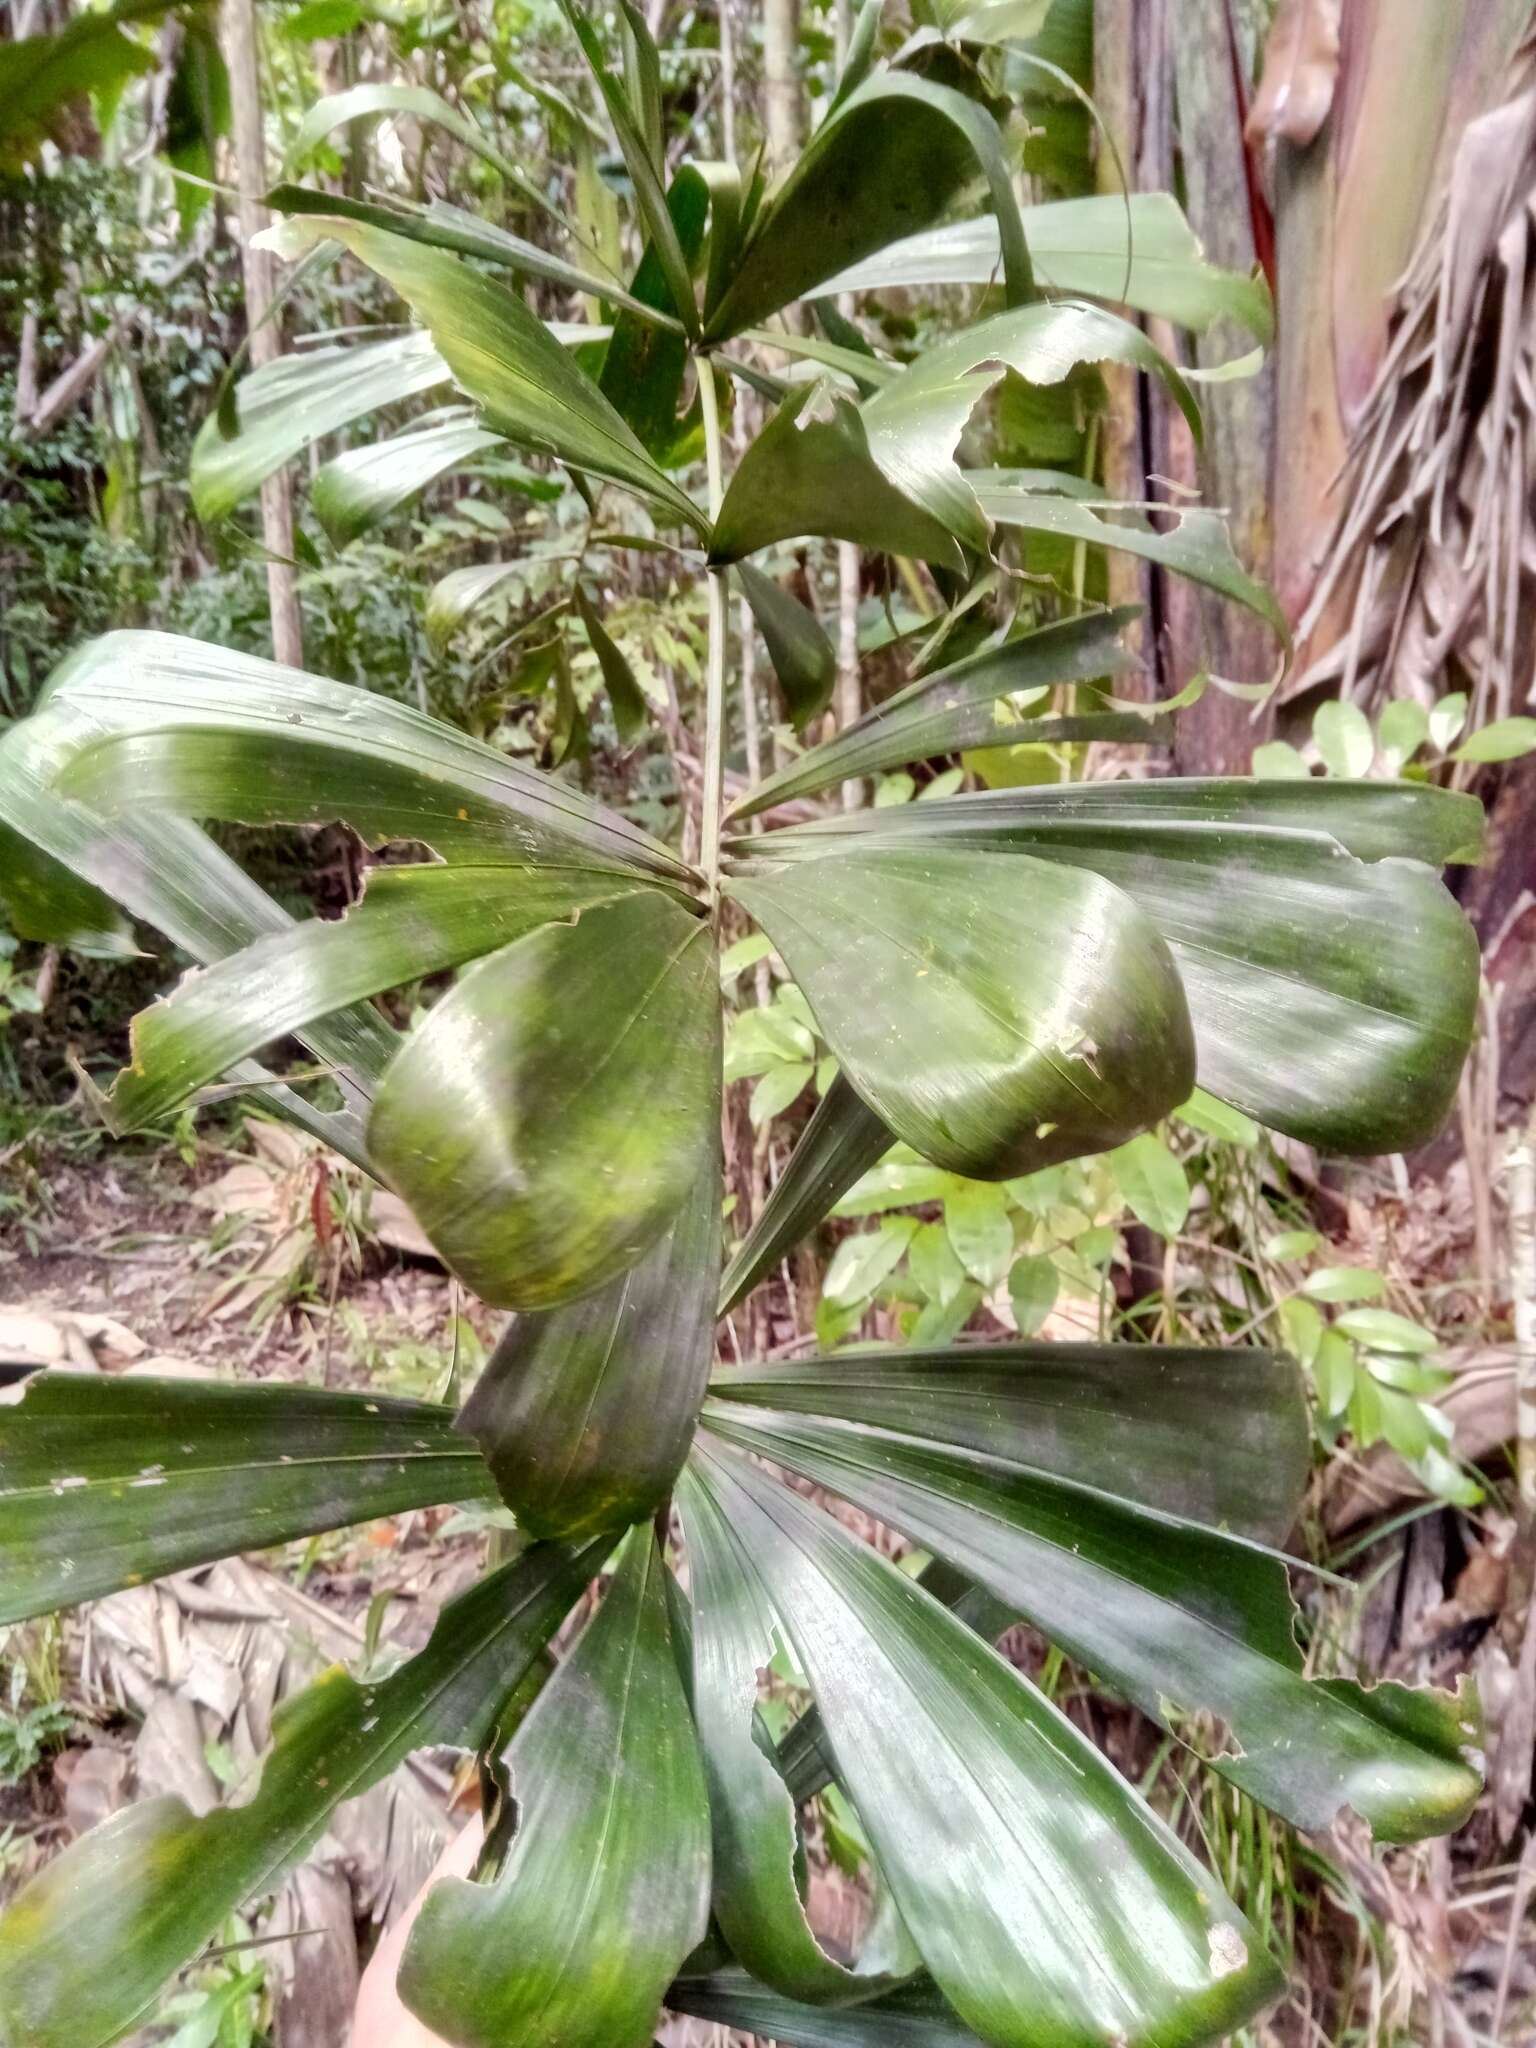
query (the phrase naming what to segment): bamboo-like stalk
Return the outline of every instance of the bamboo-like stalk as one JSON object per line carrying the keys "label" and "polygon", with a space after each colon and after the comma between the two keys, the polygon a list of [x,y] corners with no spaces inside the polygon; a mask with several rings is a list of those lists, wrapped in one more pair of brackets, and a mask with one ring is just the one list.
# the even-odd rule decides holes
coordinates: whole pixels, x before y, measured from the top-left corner
{"label": "bamboo-like stalk", "polygon": [[717,0],[718,43],[721,81],[721,135],[724,158],[733,164],[737,159],[737,147],[735,113],[736,86],[735,31],[732,15],[733,0]]}
{"label": "bamboo-like stalk", "polygon": [[763,36],[763,90],[765,125],[769,161],[774,174],[782,173],[798,156],[805,134],[798,64],[799,0],[764,0],[762,20]]}
{"label": "bamboo-like stalk", "polygon": [[[230,82],[233,139],[239,195],[239,217],[247,318],[251,334],[250,361],[257,368],[279,357],[282,345],[276,325],[266,318],[272,297],[271,255],[252,246],[253,238],[268,219],[260,199],[267,183],[254,0],[223,0],[223,41]],[[302,621],[294,566],[294,524],[291,473],[285,464],[262,482],[260,496],[263,541],[268,556],[267,571],[273,652],[276,661],[300,668],[303,664]]]}
{"label": "bamboo-like stalk", "polygon": [[1536,1531],[1536,1119],[1534,1115],[1521,1131],[1507,1155],[1506,1168],[1511,1299],[1513,1304],[1515,1351],[1518,1491],[1521,1521],[1526,1533]]}
{"label": "bamboo-like stalk", "polygon": [[[712,890],[718,875],[723,782],[725,678],[729,623],[728,569],[711,568],[708,578],[708,652],[706,674],[706,718],[704,780],[701,810],[700,864]],[[712,523],[718,516],[723,496],[723,458],[718,396],[713,365],[703,352],[695,358],[705,439],[709,513]]]}

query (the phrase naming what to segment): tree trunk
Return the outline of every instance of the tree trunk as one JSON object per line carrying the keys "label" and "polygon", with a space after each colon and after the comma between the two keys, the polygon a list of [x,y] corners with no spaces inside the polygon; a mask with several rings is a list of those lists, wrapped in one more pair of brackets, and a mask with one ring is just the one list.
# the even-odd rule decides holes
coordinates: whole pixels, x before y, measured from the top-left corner
{"label": "tree trunk", "polygon": [[804,139],[804,117],[798,64],[799,16],[798,0],[763,0],[764,106],[767,151],[771,173],[780,174],[798,155]]}
{"label": "tree trunk", "polygon": [[[1167,23],[1163,0],[1094,0],[1094,94],[1109,141],[1100,140],[1096,179],[1103,192],[1168,189],[1172,144]],[[1168,473],[1164,411],[1145,380],[1123,365],[1102,365],[1106,399],[1102,425],[1101,470],[1108,497],[1138,503],[1152,494],[1151,475]],[[1112,550],[1105,559],[1110,603],[1141,606],[1141,617],[1127,634],[1128,645],[1146,661],[1148,673],[1141,693],[1152,699],[1170,695],[1177,686],[1167,631],[1167,582],[1152,564]]]}
{"label": "tree trunk", "polygon": [[[251,362],[259,368],[282,353],[278,322],[266,318],[272,299],[272,260],[268,252],[252,248],[252,238],[267,221],[261,198],[267,183],[256,30],[253,0],[223,0],[223,43],[230,81],[232,125],[239,197],[239,218]],[[294,527],[291,479],[286,467],[267,479],[261,490],[262,537],[266,552],[273,653],[277,661],[300,668],[303,663],[302,624],[293,563]]]}
{"label": "tree trunk", "polygon": [[[1246,109],[1235,87],[1248,73],[1228,0],[1201,0],[1207,20],[1199,26],[1184,21],[1172,39],[1181,154],[1189,215],[1212,260],[1233,270],[1251,271],[1260,257],[1260,231],[1243,134]],[[1257,379],[1208,387],[1204,397],[1206,432],[1199,479],[1204,500],[1227,510],[1236,553],[1256,576],[1268,580],[1272,570],[1270,502],[1274,437],[1274,367],[1272,353]],[[1177,772],[1196,775],[1248,772],[1253,744],[1268,737],[1273,715],[1213,688],[1175,719],[1174,756]],[[1200,630],[1200,661],[1217,676],[1243,683],[1260,683],[1274,675],[1277,654],[1272,633],[1253,614],[1201,591],[1196,606]],[[1222,323],[1197,343],[1196,356],[1202,367],[1245,354],[1251,343],[1230,323]]]}
{"label": "tree trunk", "polygon": [[[839,593],[838,678],[836,704],[838,728],[845,730],[859,718],[862,708],[858,642],[858,610],[862,589],[862,563],[859,545],[845,541],[838,544],[837,553]],[[836,65],[840,75],[846,63],[853,27],[852,0],[836,0],[834,19]],[[844,781],[841,792],[844,810],[860,809],[866,792],[862,779]],[[849,316],[854,309],[850,294],[842,300],[841,310]]]}
{"label": "tree trunk", "polygon": [[733,13],[734,0],[717,0],[717,25],[721,80],[721,131],[722,153],[726,162],[737,162],[736,109],[736,49]]}

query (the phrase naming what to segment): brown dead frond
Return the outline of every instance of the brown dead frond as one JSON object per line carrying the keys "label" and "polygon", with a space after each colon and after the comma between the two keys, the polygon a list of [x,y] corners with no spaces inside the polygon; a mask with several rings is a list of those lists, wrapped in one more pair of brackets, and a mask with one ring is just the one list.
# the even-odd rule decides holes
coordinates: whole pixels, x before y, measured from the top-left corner
{"label": "brown dead frond", "polygon": [[1293,698],[1325,684],[1367,707],[1394,695],[1429,703],[1448,690],[1467,690],[1473,726],[1503,718],[1536,700],[1536,382],[1536,45],[1533,39],[1517,56],[1510,99],[1467,125],[1441,205],[1400,287],[1392,337],[1370,396],[1352,426],[1349,455],[1333,490],[1341,512],[1297,636],[1302,645],[1351,596],[1348,627],[1331,644],[1317,650],[1284,693]]}

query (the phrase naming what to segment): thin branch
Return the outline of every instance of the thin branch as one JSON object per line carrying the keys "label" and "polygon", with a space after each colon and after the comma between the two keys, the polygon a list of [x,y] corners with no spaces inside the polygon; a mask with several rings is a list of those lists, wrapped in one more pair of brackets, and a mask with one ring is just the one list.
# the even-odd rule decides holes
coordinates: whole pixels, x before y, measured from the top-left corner
{"label": "thin branch", "polygon": [[[708,581],[708,659],[706,683],[706,739],[701,834],[701,866],[712,887],[718,874],[723,780],[725,675],[729,625],[728,570],[711,569]],[[721,428],[714,368],[707,355],[700,354],[696,360],[705,438],[709,509],[712,522],[718,518],[724,490]]]}

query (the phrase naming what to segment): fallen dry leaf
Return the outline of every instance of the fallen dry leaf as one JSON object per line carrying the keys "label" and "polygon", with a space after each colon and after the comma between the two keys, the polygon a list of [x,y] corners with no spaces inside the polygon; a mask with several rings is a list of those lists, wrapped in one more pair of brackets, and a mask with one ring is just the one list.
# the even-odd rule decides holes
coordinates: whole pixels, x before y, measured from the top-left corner
{"label": "fallen dry leaf", "polygon": [[378,1188],[370,1191],[367,1216],[369,1230],[379,1242],[392,1249],[437,1262],[438,1254],[409,1208],[398,1196],[387,1190]]}
{"label": "fallen dry leaf", "polygon": [[39,1303],[0,1304],[0,1362],[92,1371],[142,1357],[147,1348],[143,1340],[119,1320],[101,1313],[63,1310]]}

